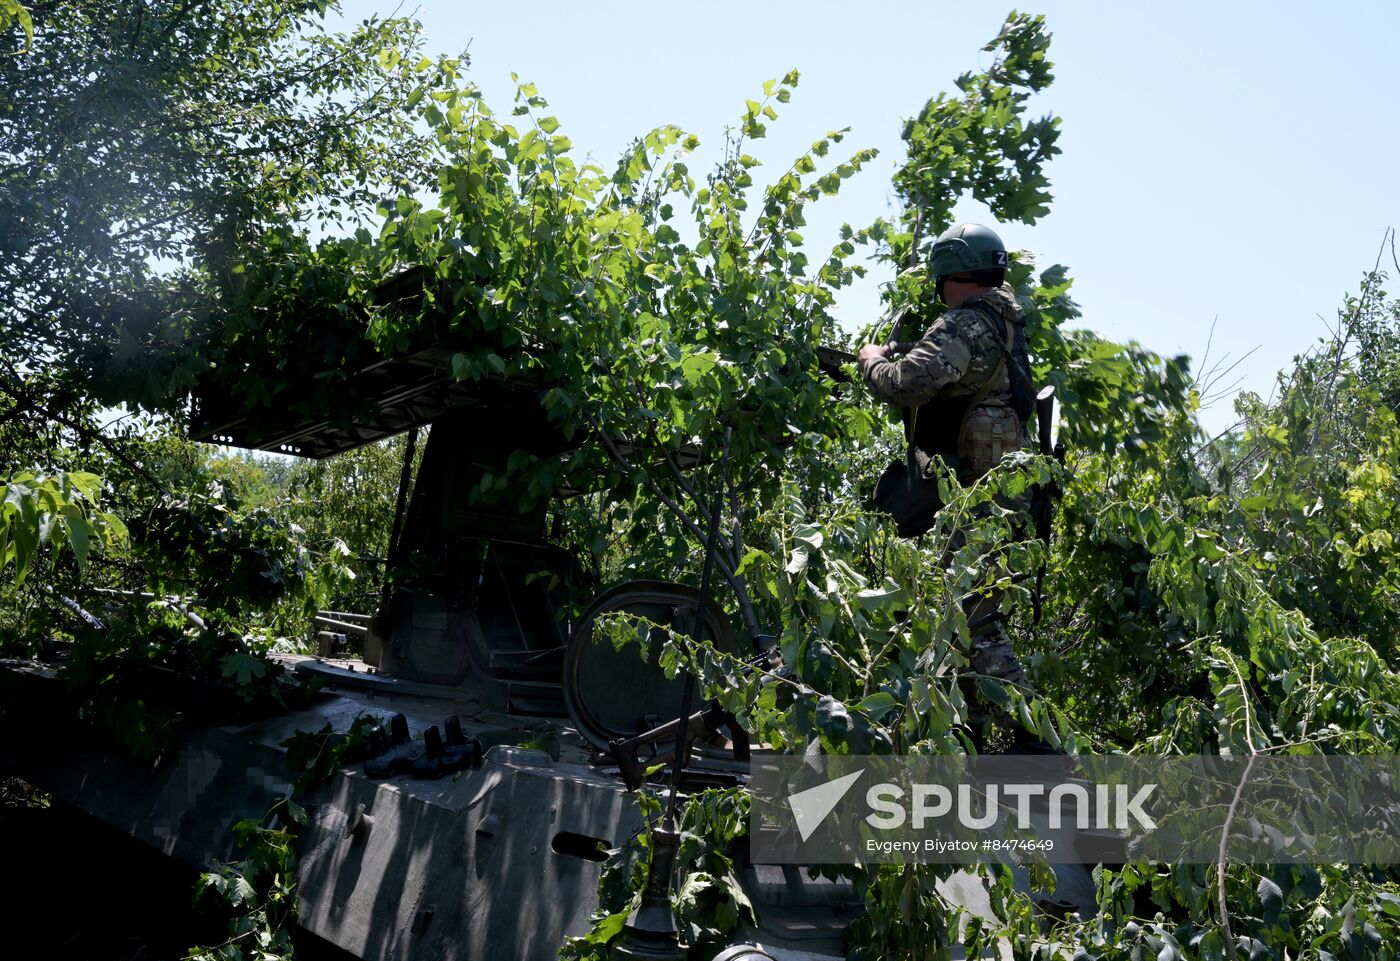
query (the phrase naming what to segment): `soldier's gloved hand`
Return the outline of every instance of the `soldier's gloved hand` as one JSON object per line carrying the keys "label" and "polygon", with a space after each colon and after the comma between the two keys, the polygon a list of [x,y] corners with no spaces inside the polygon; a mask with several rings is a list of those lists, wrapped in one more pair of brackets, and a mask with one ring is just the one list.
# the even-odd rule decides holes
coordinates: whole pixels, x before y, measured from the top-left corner
{"label": "soldier's gloved hand", "polygon": [[892,345],[888,344],[866,344],[860,350],[858,357],[859,363],[863,364],[872,359],[879,358],[888,359],[892,349]]}

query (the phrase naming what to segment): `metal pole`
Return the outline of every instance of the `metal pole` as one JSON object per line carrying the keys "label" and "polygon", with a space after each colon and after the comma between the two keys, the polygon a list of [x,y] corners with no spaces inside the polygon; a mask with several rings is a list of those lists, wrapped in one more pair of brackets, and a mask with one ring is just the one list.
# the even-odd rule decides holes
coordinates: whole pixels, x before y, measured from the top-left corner
{"label": "metal pole", "polygon": [[[646,884],[641,902],[625,924],[620,939],[613,945],[610,954],[613,961],[682,961],[687,955],[676,927],[671,898],[679,836],[674,824],[680,774],[687,755],[688,720],[692,711],[695,682],[693,674],[687,671],[677,731],[669,799],[660,824],[651,831],[652,848]],[[724,491],[732,428],[727,427],[720,467],[720,483],[712,503],[697,605],[691,620],[690,637],[698,640],[708,597]]]}
{"label": "metal pole", "polygon": [[[733,429],[727,427],[719,470],[719,485],[713,498],[697,605],[691,621],[690,637],[697,642],[703,625],[704,610],[709,598],[710,583],[715,561],[715,549],[719,531],[721,510],[727,474],[727,466]],[[672,825],[678,796],[678,788],[682,767],[687,759],[686,738],[688,731],[687,723],[693,709],[695,681],[693,674],[687,670],[686,675],[673,762],[670,794],[663,822],[667,826]]]}
{"label": "metal pole", "polygon": [[[415,427],[409,431],[394,514],[389,541],[386,566],[393,563],[397,555],[404,511],[406,504],[408,488],[411,478],[412,463],[414,457],[419,428]],[[387,582],[387,569],[385,574]]]}

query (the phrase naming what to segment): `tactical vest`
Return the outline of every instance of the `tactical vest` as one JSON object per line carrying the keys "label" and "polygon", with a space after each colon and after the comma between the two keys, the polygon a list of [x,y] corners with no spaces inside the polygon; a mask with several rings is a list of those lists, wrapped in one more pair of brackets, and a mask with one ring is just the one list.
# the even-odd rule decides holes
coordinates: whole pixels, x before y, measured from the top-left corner
{"label": "tactical vest", "polygon": [[909,420],[913,420],[912,442],[925,452],[940,455],[952,470],[958,471],[966,454],[964,439],[968,417],[985,399],[1003,367],[1007,368],[1012,396],[1011,408],[1018,418],[1018,428],[1023,428],[1034,409],[1035,392],[1029,366],[1024,320],[1010,322],[1011,330],[1007,330],[1008,320],[989,304],[974,299],[961,309],[974,309],[991,319],[994,326],[1002,335],[998,340],[1001,356],[998,364],[974,394],[956,397],[936,396],[920,406],[912,416],[906,414],[906,432]]}

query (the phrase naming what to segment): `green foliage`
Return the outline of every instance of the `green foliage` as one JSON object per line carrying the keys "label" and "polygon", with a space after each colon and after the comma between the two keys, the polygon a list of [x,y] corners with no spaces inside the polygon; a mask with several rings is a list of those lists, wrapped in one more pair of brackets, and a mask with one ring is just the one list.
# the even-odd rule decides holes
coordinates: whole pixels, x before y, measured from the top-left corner
{"label": "green foliage", "polygon": [[939,95],[929,100],[919,114],[906,123],[904,138],[909,147],[908,160],[894,178],[895,188],[905,207],[900,224],[909,231],[891,238],[895,261],[905,264],[926,261],[935,237],[952,224],[953,206],[966,194],[986,204],[1000,220],[1033,224],[1048,212],[1049,182],[1042,168],[1056,154],[1060,120],[1052,115],[1029,121],[1022,116],[1032,95],[1046,88],[1054,80],[1047,57],[1051,36],[1045,29],[1044,17],[1011,13],[998,35],[981,49],[995,56],[986,71],[963,73],[957,80],[958,96]]}
{"label": "green foliage", "polygon": [[[741,789],[706,790],[685,806],[676,830],[680,833],[676,856],[677,875],[683,879],[673,896],[682,938],[698,956],[708,957],[722,948],[739,925],[756,923],[755,911],[737,878],[736,861],[745,842],[749,817],[749,798]],[[568,938],[559,953],[564,961],[608,961],[609,947],[620,934],[629,915],[638,906],[652,855],[651,829],[661,821],[662,801],[645,789],[636,798],[646,825],[621,847],[610,851],[600,879],[598,907],[591,919],[594,928],[586,935]]]}
{"label": "green foliage", "polygon": [[[346,556],[362,582],[382,544],[402,450],[386,444],[322,465],[285,470],[213,457],[150,423],[96,431],[101,406],[79,383],[102,366],[100,397],[168,407],[194,383],[253,417],[289,412],[344,421],[362,412],[344,383],[364,363],[432,347],[445,375],[475,389],[528,386],[575,449],[558,459],[521,452],[461,485],[467,503],[534,506],[566,487],[582,495],[550,505],[558,540],[581,553],[602,581],[643,575],[694,580],[712,507],[723,518],[715,557],[729,612],[753,634],[774,632],[791,673],[771,676],[677,634],[661,655],[667,671],[690,670],[760,740],[782,751],[956,753],[972,750],[970,687],[1066,751],[1367,753],[1391,750],[1400,726],[1394,533],[1400,466],[1400,314],[1373,273],[1344,308],[1337,338],[1295,364],[1275,404],[1244,398],[1239,435],[1206,443],[1193,417],[1202,392],[1187,364],[1078,330],[1068,270],[1017,251],[1009,276],[1024,309],[1037,379],[1057,386],[1068,465],[1021,453],[966,490],[945,477],[948,505],[923,540],[899,541],[865,497],[902,438],[863,391],[819,372],[817,348],[842,338],[829,313],[836,292],[865,269],[852,261],[861,243],[898,272],[886,298],[895,313],[925,327],[938,313],[921,263],[960,199],[979,199],[1001,223],[1033,224],[1046,213],[1059,118],[1027,119],[1027,105],[1052,79],[1043,18],[1013,14],[987,48],[993,63],[930,101],[904,130],[909,155],[894,176],[901,214],[863,230],[843,228],[830,252],[809,253],[805,211],[871,162],[870,150],[832,156],[845,131],[832,131],[761,188],[753,148],[798,86],[795,70],[745,103],[716,168],[701,176],[686,164],[697,139],[671,126],[640,137],[610,169],[581,160],[534,85],[521,82],[510,115],[493,113],[454,62],[418,58],[416,26],[371,22],[349,37],[304,36],[319,6],[269,4],[215,4],[208,19],[166,31],[185,6],[150,4],[140,13],[69,1],[43,7],[31,51],[0,63],[18,111],[51,119],[32,154],[17,153],[21,121],[0,116],[0,154],[54,162],[0,171],[0,361],[6,526],[22,595],[35,607],[33,561],[42,517],[78,560],[107,524],[110,583],[153,588],[157,598],[97,642],[82,637],[69,676],[138,750],[157,754],[184,706],[131,696],[130,680],[167,668],[269,704],[285,693],[259,648],[346,584]],[[936,891],[944,867],[849,868],[867,913],[852,929],[854,957],[939,957],[960,930],[969,955],[1009,937],[1024,956],[1122,959],[1303,955],[1387,958],[1400,897],[1393,872],[1368,867],[1130,866],[1098,872],[1101,918],[1056,929],[1060,947],[1032,947],[1037,921],[1004,870],[986,872],[997,922],[966,919]],[[734,879],[746,819],[741,793],[704,792],[684,809],[678,910],[692,944],[714,946],[753,912]],[[244,829],[250,857],[211,875],[204,886],[239,909],[229,942],[197,957],[285,954],[296,810],[291,803]],[[970,673],[964,599],[998,595],[1036,693]],[[570,958],[601,958],[634,904],[650,854],[645,831],[609,858],[593,932],[565,947]],[[82,486],[34,491],[86,465],[110,481],[118,512],[133,522],[129,554]],[[1050,479],[1063,489],[1053,545],[1028,541],[1013,504]],[[308,779],[326,775],[340,756],[328,729],[288,745]],[[367,219],[374,202],[381,225],[313,244],[304,220],[338,210]],[[1010,578],[1045,563],[1047,596],[1040,625],[1028,625],[1030,583]],[[427,201],[394,171],[431,173],[437,196]],[[59,359],[55,374],[30,371],[32,357]],[[210,630],[193,629],[181,607],[208,616]],[[120,158],[149,155],[148,169],[132,171]],[[181,267],[155,278],[158,257]]]}
{"label": "green foliage", "polygon": [[1071,283],[1065,267],[1056,264],[1032,278],[1032,258],[1022,253],[1008,275],[1025,313],[1034,374],[1039,384],[1055,386],[1057,403],[1061,408],[1059,440],[1075,450],[1094,450],[1109,455],[1120,453],[1135,461],[1153,447],[1167,442],[1172,431],[1194,433],[1196,429],[1187,416],[1199,400],[1193,396],[1189,360],[1184,356],[1164,359],[1131,342],[1125,345],[1111,342],[1088,330],[1063,330],[1063,324],[1080,316],[1078,308],[1068,296]]}
{"label": "green foliage", "polygon": [[[509,119],[491,112],[477,89],[446,76],[419,104],[442,156],[435,207],[406,191],[380,205],[383,227],[314,246],[282,227],[237,248],[240,283],[217,288],[208,393],[242,400],[250,417],[288,409],[350,415],[333,387],[357,363],[430,345],[451,353],[450,375],[472,385],[529,384],[561,431],[582,445],[563,462],[517,453],[502,476],[491,471],[473,479],[463,495],[471,502],[538,503],[562,484],[589,493],[554,509],[563,540],[586,550],[603,577],[693,575],[707,515],[717,498],[725,509],[715,560],[750,633],[775,624],[793,678],[762,678],[731,659],[673,637],[666,667],[686,665],[763,741],[788,751],[967,751],[965,595],[999,590],[1025,610],[1026,587],[1010,583],[1008,571],[1033,569],[1044,547],[1024,542],[1008,503],[1056,471],[1042,459],[1021,456],[971,490],[953,490],[935,533],[919,544],[897,542],[861,499],[898,441],[863,391],[838,385],[818,371],[816,348],[840,337],[828,313],[836,290],[864,270],[849,261],[866,241],[899,268],[912,267],[966,194],[985,201],[1001,220],[1034,223],[1049,200],[1042,165],[1054,154],[1057,119],[1023,120],[1028,97],[1050,81],[1042,19],[1013,15],[989,48],[997,54],[989,70],[960,78],[958,96],[934,98],[905,132],[910,157],[895,179],[906,212],[861,232],[845,227],[830,254],[812,259],[801,234],[807,208],[870,162],[869,150],[830,160],[843,130],[821,138],[768,186],[757,189],[749,143],[762,137],[799,81],[795,72],[764,85],[762,99],[749,101],[716,169],[699,181],[685,162],[695,139],[669,126],[634,142],[612,172],[572,159],[570,142],[533,85],[522,83]],[[1091,463],[1151,462],[1153,447],[1194,431],[1187,364],[1063,328],[1078,315],[1063,266],[1033,274],[1030,255],[1021,255],[1011,275],[1024,307],[1039,378],[1056,385],[1065,408],[1064,438]],[[864,933],[876,953],[934,944],[948,931],[948,906],[929,896],[936,874],[857,871],[871,919]],[[1030,698],[989,678],[972,679],[1034,732],[1071,750],[1103,742],[1079,729],[1081,701],[1069,696]],[[596,953],[621,926],[647,857],[641,839],[618,856],[605,880],[597,930],[575,950]],[[710,863],[680,901],[695,938],[709,938],[741,912],[720,866]],[[891,303],[926,325],[937,313],[921,269],[906,269],[890,292]],[[1025,914],[999,877],[1008,923]],[[309,316],[324,339],[307,351],[301,321]],[[715,439],[723,434],[733,471],[718,471]],[[1037,638],[1037,667],[1050,672],[1056,663]],[[696,831],[724,833],[719,815]]]}
{"label": "green foliage", "polygon": [[[140,757],[156,757],[166,749],[184,718],[216,719],[223,723],[296,703],[301,688],[261,653],[305,631],[308,611],[317,609],[332,590],[342,589],[340,553],[313,554],[297,527],[268,509],[274,498],[261,473],[244,460],[219,458],[169,432],[128,422],[115,429],[118,457],[106,448],[82,450],[92,435],[62,429],[48,450],[30,449],[32,439],[10,450],[16,456],[40,455],[60,464],[91,463],[109,479],[106,492],[93,474],[77,471],[16,474],[0,495],[9,552],[18,557],[17,572],[29,575],[0,587],[0,647],[6,655],[63,652],[61,675],[81,706],[81,714],[120,747]],[[101,630],[78,616],[67,597],[102,619]],[[108,500],[132,521],[130,531],[105,507]],[[33,565],[36,550],[53,563]]]}
{"label": "green foliage", "polygon": [[[52,589],[71,595],[97,614],[109,609],[113,601],[94,594],[93,588],[130,590],[175,599],[198,616],[261,646],[304,632],[306,617],[353,584],[355,572],[347,566],[348,549],[328,532],[313,500],[319,490],[289,500],[290,479],[251,459],[218,455],[204,445],[193,444],[167,425],[131,418],[100,433],[90,422],[72,421],[76,427],[19,441],[9,452],[18,472],[23,458],[44,458],[59,468],[53,476],[91,478],[91,473],[70,469],[80,464],[94,468],[108,480],[105,497],[114,511],[102,511],[74,495],[70,522],[54,521],[55,545],[67,544],[69,526],[83,530],[75,511],[85,511],[93,528],[87,540],[94,548],[104,546],[83,584],[65,565],[50,565],[41,583],[27,581],[15,596],[14,618],[0,618],[0,642],[46,629],[23,612],[47,603]],[[43,504],[23,483],[14,489],[7,519],[23,503]],[[313,534],[299,527],[299,520],[310,520],[321,528]],[[111,517],[116,512],[130,520],[129,537],[125,526]]]}
{"label": "green foliage", "polygon": [[[677,633],[669,633],[660,661],[669,674],[686,669],[761,742],[788,753],[964,753],[971,749],[969,709],[960,680],[975,679],[1031,731],[1074,752],[1089,744],[1061,708],[993,679],[973,676],[964,653],[969,634],[962,597],[995,588],[1020,595],[1025,590],[1008,583],[1007,571],[1033,568],[1041,548],[1017,539],[1017,514],[1001,505],[1023,496],[1028,486],[1058,475],[1051,460],[1021,455],[1010,459],[976,485],[961,490],[949,476],[949,500],[933,531],[915,543],[895,538],[887,522],[864,511],[854,496],[836,497],[814,517],[793,484],[767,514],[754,518],[754,526],[771,532],[769,542],[752,541],[741,568],[760,603],[780,612],[778,639],[788,673],[774,675]],[[951,873],[951,866],[845,868],[868,911],[851,929],[855,957],[919,956],[949,943],[961,912],[937,893],[936,882]],[[645,879],[645,834],[614,854],[593,936],[604,941],[633,906],[616,891],[622,877],[629,878],[628,897]],[[723,794],[704,793],[685,812],[696,831],[729,844],[747,830],[747,819],[730,821]],[[709,915],[712,926],[733,916],[738,900],[720,900]],[[1006,878],[998,880],[1009,916],[1021,909]],[[649,632],[615,630],[615,643],[631,643]],[[683,917],[695,908],[677,895],[677,909]]]}
{"label": "green foliage", "polygon": [[322,0],[189,3],[167,0],[115,5],[86,0],[62,0],[31,7],[30,16],[6,0],[1,28],[17,17],[26,33],[0,28],[0,83],[7,95],[0,121],[0,243],[0,375],[16,385],[34,358],[58,362],[65,376],[104,397],[167,406],[194,382],[193,335],[205,316],[203,291],[209,283],[238,288],[241,268],[229,251],[274,225],[354,215],[393,185],[421,180],[430,141],[417,131],[406,105],[437,68],[421,55],[419,26],[410,20],[372,18],[345,34],[328,33],[320,23],[330,4]]}
{"label": "green foliage", "polygon": [[90,551],[107,549],[122,544],[127,534],[125,525],[114,515],[99,508],[103,481],[92,473],[63,472],[53,475],[37,476],[31,473],[19,473],[0,484],[0,573],[13,564],[15,586],[21,585],[29,574],[42,548],[47,547],[56,552],[69,547],[79,570],[85,565]]}
{"label": "green foliage", "polygon": [[261,820],[244,820],[235,826],[236,836],[245,856],[236,862],[218,864],[214,870],[202,874],[195,896],[195,905],[217,910],[226,916],[228,939],[218,945],[190,948],[185,961],[281,961],[294,958],[291,930],[297,914],[295,889],[297,862],[294,846],[298,829],[307,824],[308,811],[296,800],[327,780],[345,764],[366,756],[369,729],[383,722],[380,718],[363,715],[355,717],[348,732],[335,733],[329,723],[318,733],[299,731],[283,743],[288,769],[294,773],[294,783],[289,795],[276,801]]}
{"label": "green foliage", "polygon": [[293,796],[301,796],[329,780],[334,773],[347,763],[365,758],[369,752],[369,731],[376,726],[387,726],[387,719],[368,715],[360,715],[355,718],[347,732],[335,732],[329,723],[321,730],[314,733],[299,731],[282,744],[287,750],[287,766],[298,775],[293,787]]}
{"label": "green foliage", "polygon": [[[1169,422],[1163,440],[1135,454],[1086,453],[1075,459],[1063,506],[1060,548],[1052,555],[1048,630],[1027,641],[1041,699],[1054,702],[1097,743],[1141,753],[1390,753],[1399,727],[1400,679],[1394,671],[1395,555],[1389,548],[1397,427],[1393,398],[1397,309],[1382,290],[1385,277],[1370,273],[1339,313],[1338,335],[1280,377],[1279,399],[1269,406],[1248,394],[1237,403],[1243,428],[1230,444],[1203,443],[1189,421]],[[1160,956],[1219,959],[1228,955],[1217,886],[1223,882],[1229,936],[1239,956],[1389,957],[1398,879],[1393,869],[1317,865],[1273,868],[1131,866],[1101,873],[1102,920],[1057,932],[1092,958],[1130,958],[1149,951]]]}
{"label": "green foliage", "polygon": [[291,930],[297,913],[295,892],[297,860],[294,849],[296,830],[306,822],[306,812],[292,800],[284,799],[262,820],[243,820],[234,827],[239,842],[249,854],[240,861],[219,865],[216,870],[202,874],[196,894],[196,906],[217,906],[231,915],[228,940],[216,946],[191,948],[185,961],[282,961],[294,958]]}
{"label": "green foliage", "polygon": [[286,509],[247,503],[235,486],[211,479],[204,491],[171,492],[156,499],[134,532],[151,587],[157,593],[192,594],[200,598],[199,607],[222,623],[273,636],[297,633],[306,620],[353,575],[343,567],[347,548],[337,543],[324,544],[317,555],[308,549],[306,533],[286,515]]}
{"label": "green foliage", "polygon": [[[1368,379],[1380,362],[1354,308],[1343,313],[1348,333],[1323,356],[1301,358],[1272,407],[1246,397],[1239,403],[1245,424],[1238,447],[1219,456],[1183,424],[1127,470],[1104,455],[1080,459],[1064,502],[1065,534],[1074,546],[1051,571],[1056,593],[1077,600],[1055,616],[1063,654],[1046,653],[1045,666],[1058,685],[1080,676],[1090,681],[1074,694],[1091,712],[1113,720],[1124,745],[1147,739],[1161,751],[1259,750],[1267,745],[1331,739],[1313,750],[1375,751],[1395,736],[1392,626],[1395,618],[1393,552],[1387,550],[1396,439],[1395,417]],[[1367,342],[1366,377],[1348,376],[1360,353],[1345,358],[1347,338]],[[1253,717],[1253,731],[1244,731],[1245,710]]]}
{"label": "green foliage", "polygon": [[[919,544],[894,541],[884,522],[863,512],[860,495],[889,440],[877,430],[839,435],[847,445],[842,483],[791,453],[771,463],[778,487],[731,517],[743,520],[745,548],[736,567],[763,618],[776,626],[790,676],[766,676],[723,654],[673,634],[661,661],[670,671],[688,669],[761,741],[788,752],[959,752],[969,750],[963,596],[1005,589],[1013,638],[1036,684],[1034,697],[983,678],[979,688],[1031,732],[1070,751],[1367,753],[1391,750],[1399,727],[1400,681],[1394,671],[1396,414],[1397,314],[1373,275],[1344,309],[1338,339],[1299,361],[1273,406],[1245,397],[1239,441],[1222,448],[1205,442],[1192,415],[1200,397],[1184,358],[1169,360],[1062,326],[1076,316],[1063,267],[1034,276],[1024,255],[1013,267],[1040,378],[1057,386],[1065,409],[1060,437],[1072,448],[1067,471],[1021,454],[968,490],[952,491],[937,528]],[[1292,867],[1263,872],[1229,864],[1196,868],[1137,865],[1099,872],[1102,918],[1059,927],[1037,958],[1200,958],[1296,956],[1304,950],[1384,958],[1397,889],[1394,871],[1356,867]],[[985,124],[997,108],[977,99],[986,83],[962,83],[963,98],[933,101],[923,116],[940,122],[911,125],[911,178],[925,193],[895,226],[871,231],[898,263],[937,229],[969,178],[1000,176],[1006,169],[975,156],[998,139],[957,136],[958,117]],[[964,918],[936,892],[944,867],[854,868],[868,913],[852,930],[853,957],[937,956]],[[1004,871],[988,876],[997,923],[970,922],[961,938],[969,952],[1041,939],[1039,923]],[[1053,550],[1023,540],[1002,504],[1051,474],[1064,491]],[[1025,587],[1007,583],[1006,572],[1031,570],[1047,561],[1045,620],[1031,629]],[[1006,62],[1041,64],[1044,50],[1032,23],[1003,33]],[[904,272],[891,297],[926,323],[928,289],[917,270]],[[1044,211],[1029,201],[1020,206],[988,183],[981,194],[999,217],[1034,219]],[[624,901],[598,918],[603,933],[618,925]],[[619,854],[635,883],[644,857]],[[1022,183],[1042,184],[1032,164]],[[931,160],[959,157],[947,170]]]}
{"label": "green foliage", "polygon": [[[726,157],[701,187],[685,164],[684,153],[697,142],[674,127],[659,128],[633,144],[612,173],[572,160],[569,141],[531,84],[521,84],[512,123],[496,117],[473,86],[431,89],[421,104],[444,157],[438,177],[439,206],[428,208],[408,192],[380,206],[385,222],[377,238],[364,232],[315,247],[278,231],[239,251],[246,283],[237,297],[223,291],[215,307],[221,337],[209,347],[217,362],[205,383],[206,394],[240,399],[246,416],[269,416],[280,410],[347,412],[348,401],[331,400],[341,373],[372,349],[384,355],[429,344],[451,351],[451,376],[486,386],[503,381],[534,386],[563,435],[585,443],[565,462],[518,452],[506,467],[471,479],[464,494],[470,503],[507,501],[523,509],[551,497],[560,485],[597,493],[560,510],[561,536],[587,547],[595,567],[615,573],[665,572],[687,564],[688,543],[707,499],[729,492],[686,478],[679,461],[730,428],[735,463],[774,466],[799,460],[835,475],[822,451],[873,426],[870,412],[832,403],[834,384],[817,370],[817,347],[837,336],[828,311],[835,291],[863,269],[847,263],[863,235],[848,230],[829,256],[810,264],[799,231],[807,205],[836,191],[874,155],[863,150],[838,163],[826,159],[844,131],[822,138],[751,206],[754,159],[744,148],[791,95],[796,73],[774,82],[727,142]],[[775,472],[751,469],[735,490],[741,512],[778,490]],[[735,568],[743,554],[736,535],[726,530],[720,572],[744,595]],[[324,339],[309,353],[301,344],[306,317],[321,317]],[[629,542],[610,557],[611,532],[626,528]]]}
{"label": "green foliage", "polygon": [[[23,10],[8,2],[0,11],[0,28],[32,23],[32,42],[15,30],[0,29],[0,82],[7,94],[0,125],[0,475],[93,472],[109,480],[113,510],[133,525],[130,550],[108,552],[89,585],[172,595],[226,633],[264,647],[303,627],[304,614],[349,583],[343,548],[328,536],[310,543],[266,490],[243,490],[259,472],[198,450],[168,425],[103,410],[119,402],[184,413],[183,396],[203,365],[212,289],[236,300],[248,284],[236,250],[250,238],[292,223],[334,222],[363,215],[384,192],[423,179],[434,140],[416,128],[411,103],[456,63],[423,58],[419,25],[406,19],[371,19],[342,35],[324,30],[325,0],[189,3],[174,0],[112,6],[84,0],[59,0]],[[43,582],[0,587],[0,642],[65,639],[75,631],[70,614],[55,611],[48,592],[65,589],[95,611],[110,606],[76,587],[75,572],[57,564]],[[29,553],[28,517],[8,546]],[[245,663],[231,677],[259,680]],[[85,528],[72,514],[81,552]],[[70,524],[59,523],[53,530],[68,539]]]}
{"label": "green foliage", "polygon": [[[1394,615],[1393,552],[1384,549],[1391,508],[1397,422],[1373,371],[1393,369],[1394,355],[1383,346],[1395,312],[1370,276],[1371,314],[1350,301],[1338,342],[1298,363],[1272,407],[1245,397],[1243,442],[1218,464],[1183,411],[1167,419],[1163,440],[1136,451],[1077,450],[1058,481],[1066,492],[1049,568],[1046,618],[1037,630],[1013,618],[1013,634],[1036,683],[1036,696],[988,690],[1031,731],[1068,749],[1146,753],[1389,753],[1400,725],[1400,693],[1387,626]],[[813,514],[795,489],[755,525],[772,531],[770,544],[753,539],[742,568],[756,594],[775,599],[783,616],[780,640],[791,677],[749,672],[739,661],[674,635],[662,660],[671,669],[689,668],[760,739],[782,750],[832,753],[965,751],[966,708],[955,677],[966,668],[957,646],[967,630],[957,598],[988,587],[1005,570],[1033,569],[1041,548],[1018,542],[1005,517],[987,507],[993,489],[1012,496],[1052,466],[1024,456],[1010,459],[978,485],[954,494],[933,532],[918,545],[901,541],[839,494]],[[1359,958],[1389,958],[1400,890],[1394,870],[1359,866],[1128,866],[1098,871],[1102,916],[1055,929],[1058,948],[1040,947],[1035,958],[1227,958],[1227,937],[1241,957],[1298,956],[1307,950]],[[961,915],[934,887],[947,868],[893,866],[854,871],[868,914],[852,928],[853,957],[929,956],[952,939]],[[1040,924],[1003,872],[988,877],[998,924],[971,921],[961,937],[968,952],[1041,940]],[[1337,579],[1351,587],[1344,605],[1329,588]],[[1241,460],[1252,465],[1249,481],[1235,480]],[[1219,884],[1224,887],[1228,930],[1219,911]]]}
{"label": "green foliage", "polygon": [[23,30],[26,40],[26,44],[33,42],[33,27],[31,15],[27,9],[16,0],[0,0],[0,32],[7,32],[17,25]]}
{"label": "green foliage", "polygon": [[316,687],[267,657],[238,635],[211,627],[190,624],[189,607],[178,602],[159,601],[129,607],[100,630],[86,627],[78,630],[59,668],[59,676],[79,704],[79,716],[96,729],[99,738],[141,759],[157,758],[169,748],[184,721],[225,724],[245,721],[304,705]]}
{"label": "green foliage", "polygon": [[[321,603],[337,609],[364,610],[368,599],[377,598],[382,580],[407,444],[405,435],[319,461],[297,461],[279,479],[281,502],[289,518],[302,529],[305,544],[315,557],[337,557],[342,576],[336,584],[329,584]],[[411,468],[414,472],[425,448],[425,437],[420,436]]]}
{"label": "green foliage", "polygon": [[206,494],[182,493],[158,500],[139,531],[145,547],[162,555],[154,570],[172,572],[185,585],[217,607],[236,614],[246,606],[267,606],[300,583],[307,574],[304,550],[293,538],[293,532],[264,508],[244,509],[232,493],[215,484]]}

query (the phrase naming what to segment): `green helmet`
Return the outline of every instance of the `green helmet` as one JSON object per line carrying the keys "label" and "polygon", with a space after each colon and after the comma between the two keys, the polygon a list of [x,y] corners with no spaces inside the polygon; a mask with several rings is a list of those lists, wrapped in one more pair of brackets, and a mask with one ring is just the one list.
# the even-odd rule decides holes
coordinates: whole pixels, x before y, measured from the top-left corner
{"label": "green helmet", "polygon": [[985,226],[967,223],[954,226],[940,235],[933,246],[930,261],[930,272],[938,278],[957,273],[977,271],[987,269],[1004,269],[1009,266],[1007,250],[997,234]]}

